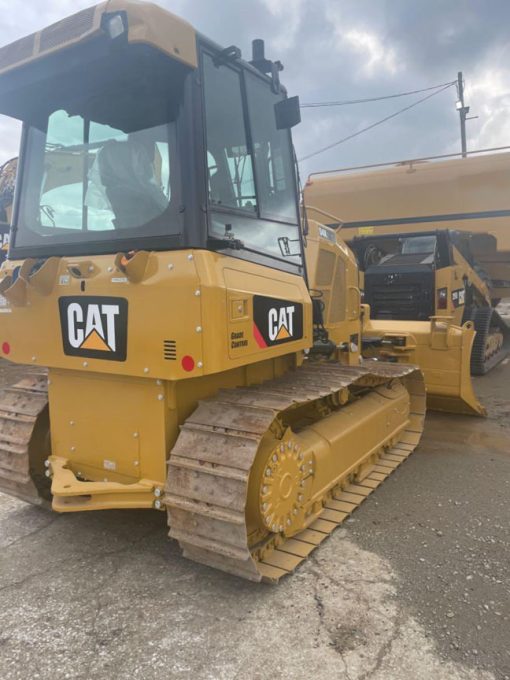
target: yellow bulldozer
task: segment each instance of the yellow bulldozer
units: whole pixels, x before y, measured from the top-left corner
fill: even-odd
[[[424,320],[434,316],[451,318],[458,325],[472,320],[476,333],[471,355],[471,372],[475,375],[483,375],[505,358],[510,348],[510,329],[495,308],[499,301],[496,290],[510,291],[510,259],[507,263],[506,281],[493,281],[483,267],[485,259],[498,256],[496,239],[490,234],[439,230],[432,231],[356,237],[347,243],[356,255],[363,275],[364,302],[370,305],[372,319]]]
[[[0,395],[0,489],[35,503],[50,500],[57,513],[132,507],[167,510],[170,532],[188,558],[254,581],[276,581],[296,568],[418,445],[426,408],[422,372],[414,365],[361,358],[363,316],[355,258],[333,230],[311,219],[301,220],[290,128],[299,122],[299,102],[280,85],[281,63],[266,59],[262,41],[254,41],[252,61],[243,61],[238,47],[220,47],[168,12],[150,3],[112,0],[80,12],[0,50],[0,112],[24,121],[9,254],[0,271],[0,348],[5,359],[32,366],[25,378]],[[461,354],[472,341],[472,330],[447,324],[432,335],[457,382],[463,380]]]
[[[396,346],[392,339],[402,324],[430,319],[443,324],[448,318],[458,325],[467,324],[474,327],[476,334],[470,357],[472,374],[484,374],[503,359],[510,349],[510,330],[495,308],[501,299],[510,296],[510,241],[508,237],[508,181],[510,177],[510,153],[472,155],[467,158],[434,158],[316,173],[310,176],[304,194],[308,212],[313,217],[320,215],[330,228],[341,228],[342,236],[356,254],[360,268],[360,285],[364,291],[364,301],[370,306],[372,321],[366,337],[368,354],[420,362],[417,353]],[[440,395],[441,387],[427,380],[429,405],[434,407],[435,397]]]

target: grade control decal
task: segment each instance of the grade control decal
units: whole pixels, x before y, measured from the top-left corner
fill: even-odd
[[[303,337],[303,305],[297,302],[255,295],[253,299],[253,335],[259,347],[264,348],[300,339]]]
[[[463,288],[452,291],[452,301],[454,308],[465,305],[465,289]]]

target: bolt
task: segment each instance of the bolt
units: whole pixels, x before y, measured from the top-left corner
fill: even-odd
[[[139,466],[139,462],[137,461],[135,461],[133,462],[134,466]]]
[[[71,446],[70,449],[71,452],[73,452],[77,449],[76,448],[75,446]]]
[[[277,454],[274,454],[272,458],[272,459],[274,462],[278,462],[278,458]]]
[[[94,270],[94,266],[93,265],[89,265],[88,270],[91,274]]]
[[[160,402],[161,401],[164,399],[164,395],[162,394],[158,394],[157,398]]]
[[[88,366],[88,362],[86,361],[83,362],[83,367],[87,367]]]
[[[162,492],[160,488],[155,488],[154,490],[154,494],[156,497],[160,497]]]
[[[147,374],[149,372],[149,368],[147,367],[146,366],[143,370],[143,372]]]
[[[113,273],[114,268],[111,266],[110,265],[107,269],[107,271],[111,273],[112,271]]]
[[[48,468],[50,467],[50,462],[47,458],[44,462],[45,467]]]
[[[265,494],[268,492],[268,487],[264,485],[262,488],[262,493]]]
[[[262,504],[262,510],[265,511],[267,510],[268,505],[266,502]]]
[[[162,505],[160,500],[155,500],[154,503],[154,508],[159,510],[160,508],[161,510],[161,505]]]
[[[69,425],[72,426],[74,426],[75,423],[72,419],[70,422],[69,420]]]
[[[198,361],[197,363],[197,367],[200,368],[204,367],[203,366],[203,362],[202,361]]]
[[[171,263],[170,262],[167,266],[168,270],[172,270],[174,267],[175,266]]]
[[[196,328],[196,332],[198,333],[202,332],[202,328],[201,326],[197,326]]]
[[[298,500],[299,502],[303,502],[304,498],[305,497],[301,494],[298,495]]]
[[[187,258],[189,261],[193,260],[193,256],[192,254],[188,254]]]
[[[32,361],[36,361],[36,356],[32,356]]]
[[[133,435],[134,438],[138,438],[139,437],[139,433],[138,432],[134,432]]]
[[[201,295],[201,291],[198,289],[197,289],[194,294],[197,298],[198,297]]]
[[[45,472],[45,476],[49,478],[51,475],[51,473],[49,469],[48,468]]]
[[[267,477],[271,476],[271,469],[269,468],[267,468],[265,473]]]
[[[162,385],[162,381],[159,379],[156,380],[156,385],[160,386]]]

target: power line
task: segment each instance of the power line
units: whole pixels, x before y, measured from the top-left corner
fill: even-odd
[[[456,83],[458,81],[450,81],[450,82],[416,90],[400,93],[376,97],[352,100],[344,100],[328,102],[318,102],[301,104],[301,108],[310,108],[331,107],[349,105],[364,103],[381,101],[405,96],[412,95],[448,87]]]
[[[438,90],[391,114],[354,133],[305,156],[299,159],[300,163],[335,147],[358,136],[411,109],[451,87],[456,81],[447,84],[439,90]]]

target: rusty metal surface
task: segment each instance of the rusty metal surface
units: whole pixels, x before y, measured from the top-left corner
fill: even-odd
[[[308,364],[285,376],[250,388],[222,390],[216,397],[204,400],[182,426],[180,435],[170,455],[165,500],[167,506],[170,536],[178,540],[185,556],[193,560],[253,581],[276,581],[293,570],[414,450],[421,436],[425,411],[425,390],[421,375],[414,366],[366,360],[361,367],[348,367],[335,364]],[[326,502],[320,516],[298,535],[280,541],[259,560],[249,541],[245,517],[250,472],[262,439],[274,421],[283,411],[307,403],[312,405],[314,401],[348,387],[383,384],[394,379],[403,379],[411,396],[411,414],[409,423],[398,443],[389,450],[381,450],[377,465],[356,487],[342,492],[335,501]]]
[[[27,368],[27,374],[14,385],[5,389],[0,392],[0,490],[8,494],[16,496],[28,502],[39,504],[43,503],[35,483],[33,473],[30,468],[29,448],[37,418],[47,404],[47,373],[34,372]]]

